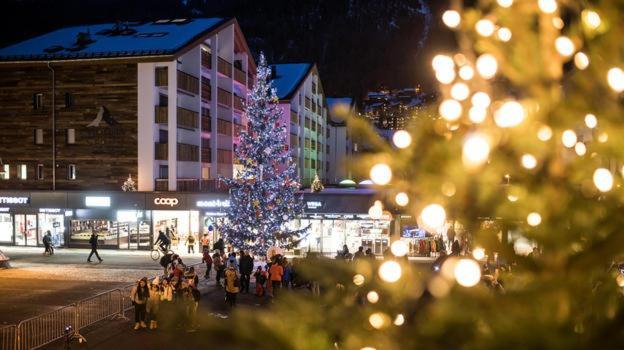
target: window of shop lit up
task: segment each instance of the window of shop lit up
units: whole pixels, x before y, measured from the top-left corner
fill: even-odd
[[[65,228],[64,221],[64,213],[59,209],[43,209],[38,215],[38,230],[39,234],[38,236],[39,244],[43,246],[43,238],[47,233],[49,231],[51,235],[53,246],[64,246],[64,239]]]
[[[4,213],[0,212],[0,242],[12,242],[13,232],[13,224],[11,216],[9,213]]]
[[[118,210],[115,214],[116,220],[102,219],[93,219],[71,220],[70,243],[73,245],[87,245],[93,231],[98,234],[99,244],[113,248],[126,249],[149,249],[151,244],[150,239],[150,231],[151,221],[149,216],[149,212],[130,210]]]
[[[332,215],[318,216],[312,216],[291,222],[291,227],[296,228],[300,228],[309,227],[308,234],[299,244],[299,250],[307,252],[314,252],[321,253],[328,256],[335,256],[346,245],[349,252],[355,253],[361,245],[366,251],[369,247],[374,254],[382,254],[389,247],[389,236],[390,220],[370,220],[366,216],[344,215]]]
[[[153,241],[156,242],[160,231],[166,234],[171,239],[171,249],[175,251],[185,251],[187,238],[190,234],[194,235],[196,243],[199,238],[199,211],[180,211],[170,210],[168,211],[153,211]]]

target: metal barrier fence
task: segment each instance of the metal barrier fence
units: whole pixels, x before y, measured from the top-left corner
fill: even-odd
[[[68,336],[85,339],[79,333],[79,331],[98,322],[108,319],[125,318],[125,312],[134,308],[130,299],[131,290],[135,285],[134,283],[119,288],[104,292],[53,311],[21,321],[18,325],[12,325],[0,328],[0,350],[22,350],[35,349],[46,345]],[[197,263],[187,266],[193,267],[198,277],[203,277],[206,267],[204,263]]]
[[[16,350],[17,332],[17,325],[10,325],[0,328],[0,350]]]

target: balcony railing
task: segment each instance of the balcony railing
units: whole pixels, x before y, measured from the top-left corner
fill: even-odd
[[[210,79],[203,77],[202,76],[201,83],[202,81],[201,87],[201,91],[202,99],[207,101],[211,101],[211,93],[212,89]]]
[[[196,145],[185,144],[183,143],[177,143],[177,161],[199,161],[200,152],[199,151],[199,147]]]
[[[199,118],[198,113],[184,108],[178,107],[177,110],[177,127],[181,128],[196,129],[199,127]],[[155,106],[155,123],[160,124],[168,124],[168,106]]]
[[[158,160],[167,160],[168,158],[168,144],[166,143],[155,143],[155,159]]]
[[[234,68],[234,80],[244,85],[246,82],[246,73],[240,69],[238,68]]]
[[[212,162],[211,149],[210,147],[205,147],[201,148],[201,161],[205,163],[210,163]]]
[[[167,67],[157,67],[155,70],[155,85],[159,87],[164,87],[168,85],[168,80]]]
[[[155,191],[168,191],[168,179],[155,179]]]
[[[179,107],[178,106],[177,113],[177,119],[178,127],[182,128],[195,129],[199,128],[199,113],[194,111]]]
[[[217,179],[213,179],[209,180],[201,180],[201,191],[204,192],[227,192],[228,188],[224,182]]]
[[[217,179],[206,180],[194,179],[177,179],[176,184],[176,191],[187,192],[227,192],[228,188],[223,182]],[[168,186],[168,179],[155,179],[155,191],[169,191]]]
[[[218,72],[219,72],[231,78],[232,76],[232,64],[224,59],[220,57],[218,59]]]
[[[201,53],[201,62],[202,66],[208,69],[210,69],[212,68],[212,64],[211,53],[204,50],[202,50]]]
[[[233,97],[234,105],[234,109],[238,110],[239,111],[243,111],[244,106],[243,108],[244,102],[243,104],[244,99],[238,96],[234,95]]]
[[[229,92],[223,89],[219,88],[218,93],[218,103],[226,107],[231,108],[232,104],[232,93]]]
[[[195,95],[199,94],[199,79],[189,74],[182,71],[178,70],[178,77],[177,75],[178,83],[178,88],[185,91]]]
[[[202,131],[205,132],[211,132],[211,120],[210,116],[206,117],[202,117],[201,120]]]
[[[248,72],[247,75],[247,86],[249,89],[253,86],[254,80],[254,76],[250,73],[252,72]]]

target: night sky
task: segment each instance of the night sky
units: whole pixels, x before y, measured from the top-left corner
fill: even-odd
[[[434,91],[435,85],[430,66],[431,57],[452,45],[451,34],[442,28],[440,14],[447,4],[446,0],[274,0],[268,1],[246,0],[3,0],[4,21],[0,21],[0,47],[63,27],[81,24],[150,20],[165,18],[196,17],[236,17],[240,23],[254,55],[263,50],[271,63],[302,62],[315,61],[319,66],[326,93],[330,96],[353,96],[361,99],[367,91],[386,87],[393,88],[421,86],[425,91]]]

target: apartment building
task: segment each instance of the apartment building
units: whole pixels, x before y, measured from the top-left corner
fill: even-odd
[[[118,190],[130,174],[138,183],[139,191],[210,191],[216,189],[218,176],[233,176],[235,166],[233,152],[246,122],[243,107],[247,93],[254,81],[255,65],[243,34],[235,19],[200,18],[161,20],[151,22],[95,24],[61,29],[0,49],[0,189],[63,190]]]
[[[355,104],[353,99],[349,97],[335,97],[333,98],[327,97],[327,102],[328,116],[326,132],[327,137],[326,150],[326,170],[328,183],[333,184],[338,184],[343,180],[352,178],[349,166],[353,156],[354,148],[354,144],[347,127],[347,121],[345,118],[345,112],[349,115],[355,115]]]
[[[327,143],[326,137],[327,117],[327,109],[323,89],[316,65],[309,63],[290,63],[288,64],[276,64],[271,66],[273,78],[272,83],[279,99],[279,104],[283,111],[283,124],[289,126],[287,140],[288,148],[297,166],[297,172],[303,186],[309,186],[317,173],[324,182],[327,182],[327,165],[328,160],[326,151]]]

